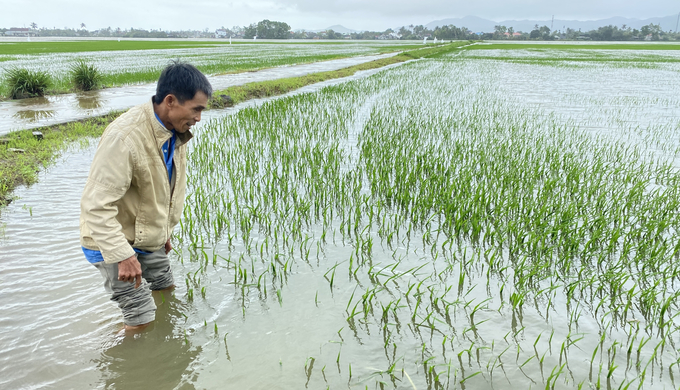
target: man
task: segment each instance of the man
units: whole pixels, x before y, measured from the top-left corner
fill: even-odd
[[[199,121],[212,93],[212,88],[206,77],[192,65],[175,61],[164,69],[158,82],[156,93],[149,102],[133,108],[112,122],[104,132],[93,160],[81,201],[80,231],[82,248],[88,261],[100,271],[105,280],[105,288],[122,311],[126,331],[141,330],[154,320],[156,307],[150,290],[173,289],[174,283],[167,254],[171,249],[170,236],[182,213],[186,186],[186,144],[193,137],[189,129]]]

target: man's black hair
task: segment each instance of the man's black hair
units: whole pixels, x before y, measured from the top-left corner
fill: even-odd
[[[212,93],[212,87],[206,77],[197,68],[190,64],[182,62],[178,60],[173,60],[162,72],[157,84],[156,94],[153,98],[154,104],[160,104],[168,94],[174,95],[182,105],[186,101],[194,98],[195,94],[199,91],[203,92],[206,96],[211,97]]]

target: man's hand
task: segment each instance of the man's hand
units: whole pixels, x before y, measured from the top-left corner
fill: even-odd
[[[173,247],[172,248],[171,240],[169,237],[167,241],[165,244],[165,251],[166,255],[171,251]]]
[[[141,266],[135,255],[131,257],[118,263],[118,280],[131,283],[135,282],[135,289],[141,285],[142,277],[142,273]]]

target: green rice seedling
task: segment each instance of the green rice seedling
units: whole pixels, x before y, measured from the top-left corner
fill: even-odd
[[[9,97],[13,99],[20,99],[32,97],[44,96],[47,90],[51,85],[51,79],[48,73],[44,71],[34,71],[27,69],[13,67],[4,70],[4,82],[8,91]]]
[[[317,290],[314,302],[326,317],[347,321],[354,337],[342,341],[352,351],[354,368],[364,358],[354,352],[366,347],[384,349],[383,364],[389,368],[401,355],[405,365],[428,363],[411,378],[421,387],[435,387],[440,359],[457,352],[462,371],[454,383],[480,370],[477,380],[493,387],[506,386],[499,370],[520,368],[527,377],[506,375],[515,387],[530,387],[539,373],[552,388],[559,378],[569,384],[585,383],[589,366],[600,351],[601,379],[611,367],[632,363],[633,344],[639,348],[639,370],[647,366],[656,344],[656,358],[676,360],[676,352],[659,343],[675,336],[677,300],[673,281],[679,273],[675,259],[678,219],[676,215],[678,181],[639,146],[625,143],[645,127],[630,130],[627,110],[597,102],[571,88],[571,99],[589,108],[577,118],[554,107],[516,105],[506,87],[506,65],[514,77],[541,71],[532,65],[481,59],[441,59],[412,63],[363,79],[328,88],[317,93],[292,96],[237,111],[201,128],[190,153],[190,188],[181,233],[187,246],[196,243],[192,273],[206,263],[200,249],[204,240],[217,250],[240,258],[233,266],[219,267],[211,280],[204,268],[196,274],[215,291],[238,295],[247,326],[261,319],[261,313],[248,307],[256,286],[271,285],[281,296],[291,293],[304,298],[328,281],[333,297],[320,305]],[[286,316],[312,300],[294,299],[278,314]],[[335,270],[343,258],[349,258],[348,278],[334,279]],[[651,342],[642,345],[630,320],[637,320]],[[347,370],[329,378],[318,387],[347,381]],[[516,359],[507,358],[494,342],[506,342]],[[623,384],[624,370],[612,370],[609,380]],[[597,78],[597,71],[615,78],[619,74],[600,69],[580,75]],[[607,136],[586,126],[618,129]],[[549,97],[570,108],[564,94]],[[306,253],[316,239],[317,259]],[[559,349],[552,350],[552,338],[563,338]],[[556,83],[574,79],[563,72],[564,80],[544,76]],[[666,369],[658,380],[670,387]],[[263,310],[271,310],[259,290]],[[642,388],[653,388],[648,374]],[[613,352],[625,346],[631,355]],[[468,352],[468,363],[463,364],[461,351]],[[546,379],[543,366],[554,369]],[[234,278],[234,284],[217,283]],[[666,100],[671,111],[676,102]],[[330,361],[336,356],[318,356]],[[271,272],[272,280],[261,278]]]
[[[88,63],[84,60],[81,59],[74,63],[69,70],[69,76],[73,85],[76,90],[87,91],[98,89],[102,86],[103,77],[100,71],[94,64]]]

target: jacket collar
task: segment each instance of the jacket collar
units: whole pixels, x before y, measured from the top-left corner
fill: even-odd
[[[164,127],[157,119],[153,107],[153,102],[151,98],[147,103],[144,104],[144,111],[151,126],[153,134],[157,142],[159,150],[172,136],[172,132]],[[176,132],[177,138],[176,147],[183,145],[193,138],[192,132],[188,130],[183,133]]]

